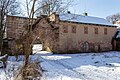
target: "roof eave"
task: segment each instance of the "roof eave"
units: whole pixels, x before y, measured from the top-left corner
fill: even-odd
[[[71,23],[84,24],[93,25],[102,26],[115,27],[119,27],[117,26],[107,25],[101,24],[89,23],[77,22],[70,21],[64,20],[59,20],[62,22],[67,22]]]

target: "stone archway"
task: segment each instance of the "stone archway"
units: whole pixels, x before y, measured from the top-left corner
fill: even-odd
[[[15,41],[16,43],[16,45],[20,46],[18,45],[23,45],[22,48],[22,49],[26,46],[27,47],[26,43],[30,44],[33,44],[37,37],[38,38],[39,37],[43,46],[42,47],[43,50],[53,52],[51,51],[55,51],[55,47],[56,47],[58,42],[56,40],[56,36],[55,38],[56,33],[60,30],[59,29],[55,24],[54,22],[54,24],[49,22],[48,23],[48,18],[47,17],[43,18],[45,17],[41,18],[39,18],[35,23],[34,25],[33,23],[32,30],[32,31],[28,33],[26,32],[24,32],[23,36],[22,34],[20,38]],[[19,50],[18,48],[16,52],[18,53],[18,49]],[[29,39],[27,39],[28,37],[29,34]],[[25,50],[22,51],[25,52]],[[29,40],[29,43],[28,42]],[[31,48],[31,45],[30,46]]]

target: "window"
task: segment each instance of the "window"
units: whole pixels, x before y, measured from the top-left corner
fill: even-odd
[[[68,27],[67,26],[63,26],[63,33],[68,33]]]
[[[72,33],[76,33],[76,26],[72,26]]]
[[[104,34],[107,35],[107,28],[104,28]]]
[[[84,34],[88,34],[88,27],[84,27]]]
[[[95,34],[98,34],[98,28],[94,28]]]

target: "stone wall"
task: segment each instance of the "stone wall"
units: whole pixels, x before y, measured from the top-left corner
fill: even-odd
[[[6,19],[7,21],[7,25],[6,23],[7,29],[7,38],[12,40],[8,41],[8,45],[10,50],[11,50],[11,53],[9,54],[15,54],[17,52],[16,47],[17,47],[16,44],[15,40],[19,39],[22,34],[23,34],[26,29],[26,25],[28,24],[29,20],[29,19],[25,17],[13,16],[7,15]],[[35,18],[34,21],[36,20]]]
[[[107,51],[112,50],[112,43],[111,45],[112,38],[114,35],[116,31],[116,28],[115,27],[103,26],[94,25],[82,24],[74,23],[64,22],[60,22],[58,26],[60,27],[59,44],[59,50],[57,51],[58,53],[61,52],[59,53],[63,52],[64,53],[69,52],[67,53],[71,52],[69,53],[74,52],[92,52]],[[74,32],[72,32],[72,27],[73,27],[76,26],[76,31]],[[85,27],[89,28],[88,29],[88,31],[89,32],[85,33]],[[98,30],[98,32],[96,35],[95,28],[99,29]],[[67,32],[64,31],[65,28],[63,27],[67,27]],[[107,33],[105,33],[104,29],[107,29]]]
[[[51,52],[60,53],[67,53],[84,52],[96,52],[107,51],[112,50],[112,46],[111,42],[112,38],[114,35],[116,31],[116,28],[114,27],[98,25],[90,24],[84,24],[76,23],[61,21],[59,20],[59,16],[57,15],[50,15],[53,17],[50,17],[50,21],[47,21],[47,19],[44,19],[44,18],[38,22],[36,26],[32,35],[33,35],[33,38],[38,37],[40,38],[41,42],[43,45],[44,50],[53,51]],[[8,18],[8,27],[7,32],[9,39],[10,37],[14,39],[13,41],[9,41],[9,44],[13,54],[14,53],[16,52],[15,46],[16,46],[15,40],[19,38],[19,34],[21,34],[24,30],[25,27],[21,26],[16,26],[22,24],[21,21],[22,21],[20,17],[18,20],[18,22],[14,22],[18,19],[12,17]],[[24,19],[23,23],[26,22]]]

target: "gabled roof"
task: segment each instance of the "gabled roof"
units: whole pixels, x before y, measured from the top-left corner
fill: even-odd
[[[95,17],[90,16],[86,16],[75,14],[67,13],[65,14],[60,14],[59,16],[60,20],[64,21],[68,21],[73,22],[82,23],[95,24],[104,25],[108,26],[112,26],[116,27],[116,25],[114,25],[106,20],[107,19]]]

